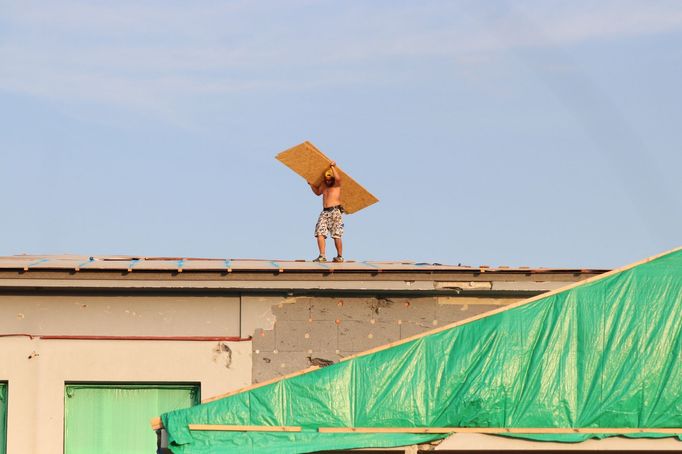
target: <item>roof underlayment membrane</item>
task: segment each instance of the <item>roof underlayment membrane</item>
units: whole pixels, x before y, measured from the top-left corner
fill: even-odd
[[[556,291],[356,356],[333,365],[263,385],[258,385],[204,404],[163,414],[162,422],[168,432],[171,451],[184,454],[208,454],[230,452],[302,453],[323,450],[404,446],[446,438],[448,433],[398,433],[389,429],[442,428],[476,428],[547,429],[549,433],[531,434],[516,433],[512,436],[552,441],[573,442],[619,434],[612,428],[682,428],[682,317],[682,248]],[[193,424],[289,427],[300,428],[300,432],[190,430]],[[324,428],[378,428],[390,431],[371,433],[325,433]],[[609,433],[551,433],[552,429],[609,429]],[[654,430],[625,436],[642,437],[682,436]]]

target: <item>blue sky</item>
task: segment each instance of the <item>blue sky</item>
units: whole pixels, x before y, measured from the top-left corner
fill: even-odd
[[[315,258],[313,227],[321,205],[303,181],[273,158],[278,152],[309,139],[382,201],[346,219],[345,256],[358,260],[408,260],[473,265],[612,267],[682,245],[682,192],[679,175],[682,164],[682,1],[364,1],[220,1],[188,2],[0,1],[0,184],[3,216],[0,254],[39,253],[117,254],[290,259]]]

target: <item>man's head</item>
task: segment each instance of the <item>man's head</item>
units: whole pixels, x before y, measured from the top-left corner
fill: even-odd
[[[329,169],[324,173],[324,178],[325,184],[329,187],[333,186],[335,181],[334,175],[331,169]]]

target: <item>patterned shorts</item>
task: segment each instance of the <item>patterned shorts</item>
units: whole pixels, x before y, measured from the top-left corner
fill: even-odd
[[[342,218],[342,212],[339,207],[335,207],[330,210],[323,210],[318,219],[315,229],[315,236],[323,236],[325,239],[330,233],[332,238],[341,238],[344,232],[344,226]]]

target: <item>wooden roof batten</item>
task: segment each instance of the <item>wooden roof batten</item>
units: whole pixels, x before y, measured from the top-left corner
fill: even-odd
[[[677,435],[682,434],[682,428],[610,428],[588,427],[546,427],[542,428],[536,427],[529,428],[485,427],[321,427],[316,429],[320,433],[391,433],[438,434],[461,433],[494,434],[632,434],[653,433]],[[188,428],[193,431],[222,431],[245,432],[302,432],[302,426],[234,425],[188,424]],[[152,420],[157,430],[161,428],[159,420]]]

